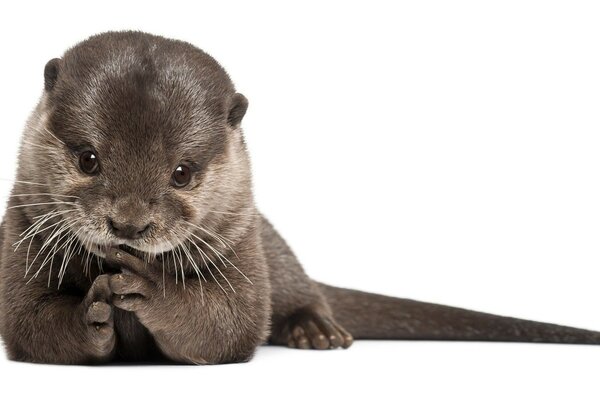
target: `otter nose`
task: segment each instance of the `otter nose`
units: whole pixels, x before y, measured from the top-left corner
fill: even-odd
[[[108,224],[109,228],[114,235],[119,238],[124,239],[138,239],[142,237],[150,228],[150,224],[141,225],[141,224],[122,223],[116,221],[111,218],[108,218]]]

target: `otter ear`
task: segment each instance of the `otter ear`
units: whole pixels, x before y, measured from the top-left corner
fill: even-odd
[[[235,128],[239,127],[240,124],[247,110],[248,106],[248,101],[245,96],[240,93],[236,93],[233,97],[229,107],[228,117],[227,118],[228,123],[231,127]]]
[[[44,72],[44,86],[46,91],[51,91],[54,87],[59,75],[59,70],[60,58],[55,58],[49,61],[48,61],[45,67]]]

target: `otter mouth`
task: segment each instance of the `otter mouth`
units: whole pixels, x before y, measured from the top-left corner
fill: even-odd
[[[85,247],[91,252],[102,258],[106,258],[106,255],[110,249],[116,247],[123,251],[133,255],[139,258],[147,258],[147,253],[140,250],[134,248],[126,244],[110,243],[104,244],[90,243],[86,243]]]
[[[121,244],[117,247],[123,251],[132,255],[139,258],[147,258],[148,254],[142,251],[125,244]]]
[[[136,252],[137,250],[125,244],[122,244],[118,246],[118,248],[126,252],[131,253]]]
[[[130,241],[115,239],[97,241],[84,236],[82,237],[78,235],[78,239],[86,250],[105,260],[105,258],[110,249],[118,248],[123,251],[142,259],[149,260],[156,259],[160,260],[164,255],[172,250],[171,247],[166,247],[160,244],[156,245],[146,245],[142,243],[137,243],[134,241]]]

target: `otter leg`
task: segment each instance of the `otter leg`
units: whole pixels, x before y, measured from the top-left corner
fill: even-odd
[[[270,273],[272,312],[272,325],[270,343],[302,349],[323,349],[348,348],[352,343],[352,336],[340,325],[336,321],[327,302],[320,289],[305,273],[298,260],[282,238],[269,222],[264,217],[261,222],[261,236],[263,248]]]
[[[95,364],[110,361],[114,352],[116,338],[113,327],[112,307],[107,303],[110,298],[107,275],[99,275],[83,299],[77,296],[68,295],[46,287],[46,282],[33,281],[26,287],[21,275],[19,280],[13,280],[14,288],[3,293],[2,303],[11,311],[2,317],[2,334],[10,359],[30,362],[64,364]],[[14,299],[27,299],[19,303]]]
[[[266,339],[268,328],[269,304],[263,293],[268,290],[264,260],[258,259],[252,247],[250,254],[244,249],[238,249],[239,262],[247,271],[250,282],[231,268],[219,270],[223,285],[217,279],[202,281],[199,275],[197,280],[189,274],[184,287],[172,274],[162,275],[162,262],[145,260],[118,248],[107,250],[106,263],[120,266],[123,272],[110,276],[109,285],[113,294],[112,303],[117,309],[132,312],[153,337],[156,344],[164,356],[172,361],[190,364],[211,364],[249,361],[257,347]],[[209,272],[205,268],[205,273],[214,276],[216,272]],[[225,279],[231,286],[224,287]],[[253,238],[248,236],[247,244]]]

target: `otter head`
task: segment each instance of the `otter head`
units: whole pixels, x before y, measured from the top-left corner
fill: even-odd
[[[68,50],[62,58],[49,61],[44,72],[45,81],[43,98],[26,131],[19,180],[37,182],[44,186],[46,194],[30,198],[41,205],[25,209],[31,218],[42,218],[43,214],[61,219],[63,227],[87,249],[101,256],[108,246],[125,245],[146,253],[157,254],[171,250],[194,236],[202,236],[221,221],[218,216],[251,202],[249,168],[240,128],[247,106],[246,97],[236,92],[227,74],[217,62],[205,53],[189,44],[140,33],[126,32],[102,34],[91,38]],[[54,231],[48,228],[46,238]]]

